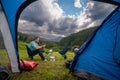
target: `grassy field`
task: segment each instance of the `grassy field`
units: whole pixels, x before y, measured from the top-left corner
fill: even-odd
[[[12,72],[10,80],[79,80],[68,72],[70,71],[65,67],[65,64],[66,60],[64,60],[62,56],[57,52],[52,52],[54,53],[44,54],[47,59],[49,59],[50,54],[51,55],[54,55],[56,59],[56,61],[52,62],[48,60],[49,61],[41,61],[40,57],[38,56],[40,55],[36,55],[34,58],[34,62],[35,60],[38,64],[38,66],[31,71],[24,71],[21,73],[17,73],[13,74]],[[25,44],[27,43],[19,42],[19,50],[20,58],[24,60],[29,60],[25,47]],[[67,52],[67,56],[68,56],[67,60],[71,60],[73,58],[74,54],[73,52]]]
[[[3,66],[8,66],[9,59],[7,53],[5,49],[0,49],[0,64],[5,65]]]

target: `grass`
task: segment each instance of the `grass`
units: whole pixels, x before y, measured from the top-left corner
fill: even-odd
[[[5,49],[0,49],[0,64],[5,65],[3,66],[8,66],[9,59],[7,53]]]
[[[68,72],[70,71],[65,67],[65,62],[67,61],[63,59],[63,57],[57,52],[52,52],[54,53],[44,54],[47,59],[49,59],[50,54],[51,55],[54,55],[56,59],[56,61],[52,62],[48,61],[44,62],[40,60],[42,59],[38,56],[40,55],[36,55],[34,58],[34,62],[35,60],[38,64],[38,66],[32,70],[30,71],[24,71],[21,73],[13,74],[12,72],[10,80],[79,80]],[[20,58],[24,60],[29,60],[25,47],[25,44],[27,43],[19,42],[19,50]],[[66,60],[69,60],[73,59],[74,53],[72,52],[67,52],[68,59]]]

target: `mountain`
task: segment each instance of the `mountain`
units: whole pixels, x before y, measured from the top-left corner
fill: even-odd
[[[58,36],[54,36],[49,34],[44,35],[36,33],[28,33],[30,34],[23,32],[25,33],[21,32],[18,32],[20,33],[24,35],[24,36],[28,36],[34,38],[32,37],[38,36],[36,37],[40,37],[40,39],[48,41],[59,42],[63,37]]]
[[[74,33],[60,40],[59,45],[62,46],[66,47],[67,46],[81,46],[91,33],[91,31],[92,33],[94,29],[95,31],[96,27],[91,27],[93,28],[90,28],[80,31],[76,33]]]
[[[58,42],[64,37],[56,37],[58,38],[48,39],[51,41]]]
[[[72,46],[74,48],[75,47],[79,47],[84,43],[87,38],[91,33],[91,31],[92,33],[94,29],[95,31],[96,27],[91,27],[93,28],[90,28],[80,31],[76,33],[74,33],[68,36],[63,38],[61,37],[56,38],[52,39],[54,38],[49,39],[49,40],[44,38],[40,38],[42,43],[40,44],[47,44],[47,48],[55,48],[56,50],[56,47],[58,51],[58,48],[63,48],[68,46]],[[18,39],[21,41],[29,43],[29,42],[33,40],[34,35],[28,34],[24,34],[19,32],[18,35]]]

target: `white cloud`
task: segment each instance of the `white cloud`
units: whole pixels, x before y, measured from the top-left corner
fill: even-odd
[[[82,6],[80,2],[80,0],[75,0],[74,5],[74,7],[79,8],[83,7]]]
[[[44,3],[42,5],[44,8],[44,10],[45,8],[48,13],[49,15],[50,13],[51,18],[54,19],[59,19],[62,15],[64,12],[56,1],[57,0],[41,0],[41,3]]]
[[[107,16],[111,13],[109,12],[112,12],[115,8],[115,6],[109,4],[97,2],[88,2],[87,5],[87,7],[83,9],[83,12],[79,15],[77,17],[77,23],[75,24],[78,24],[78,29],[81,30],[83,28],[87,28],[96,26],[101,24],[101,23],[106,17]]]
[[[38,1],[32,4],[26,8],[21,16],[20,20],[19,21],[19,25],[18,30],[22,32],[25,32],[29,34],[32,34],[44,37],[45,38],[64,37],[72,33],[77,32],[81,30],[86,28],[95,26],[100,24],[103,19],[116,7],[110,5],[98,3],[96,2],[88,2],[86,8],[83,8],[83,11],[76,15],[64,15],[64,11],[63,10],[59,5],[57,2],[57,0],[38,0]],[[76,0],[74,1],[80,3],[80,0]],[[81,3],[79,6],[80,7]]]

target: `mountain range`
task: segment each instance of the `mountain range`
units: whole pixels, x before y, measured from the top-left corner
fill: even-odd
[[[62,46],[81,46],[92,32],[97,28],[95,27],[91,27],[93,28],[90,28],[80,31],[76,33],[74,33],[60,40],[59,45]]]
[[[49,44],[49,46],[56,47],[60,47],[75,46],[81,46],[92,32],[97,28],[95,27],[91,27],[93,28],[90,28],[80,31],[76,33],[74,33],[68,36],[63,38],[64,37],[50,38],[52,39],[41,38],[40,36],[40,40],[41,39],[43,43]],[[21,40],[25,42],[29,42],[34,39],[32,38],[36,36],[32,34],[33,35],[29,34],[18,33],[20,37],[19,36],[19,40]]]

